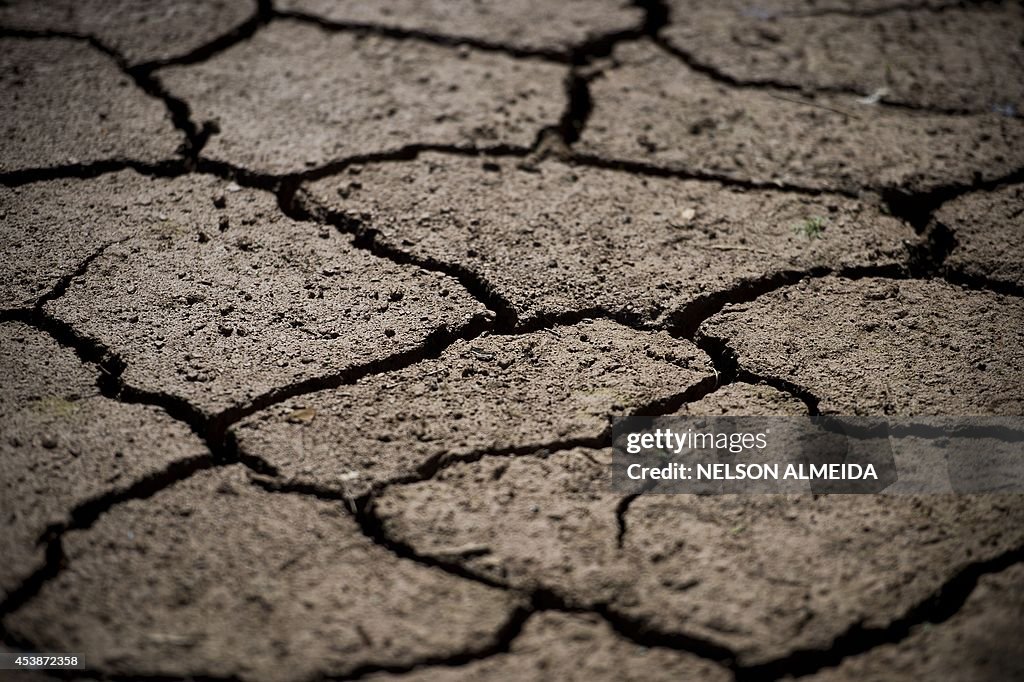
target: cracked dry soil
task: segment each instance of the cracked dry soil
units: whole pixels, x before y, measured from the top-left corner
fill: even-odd
[[[645,0],[249,1],[13,0],[0,6],[0,226],[0,643],[5,651],[81,652],[86,668],[62,673],[0,671],[10,680],[709,680],[949,680],[983,682],[1024,679],[1024,499],[1021,495],[823,496],[622,496],[610,488],[610,419],[622,415],[1022,415],[1024,402],[1024,7],[1018,2],[795,0]]]

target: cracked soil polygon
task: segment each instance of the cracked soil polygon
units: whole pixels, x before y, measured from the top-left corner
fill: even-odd
[[[162,102],[139,89],[111,58],[80,40],[54,38],[28,39],[0,37],[0,89],[4,94],[0,104],[5,149],[0,158],[0,173],[117,160],[129,160],[152,164],[173,159],[185,137],[175,129]]]
[[[298,172],[349,157],[394,152],[411,145],[478,147],[529,147],[543,128],[556,125],[561,115],[564,67],[536,60],[517,59],[492,52],[440,46],[422,41],[328,32],[318,27],[282,19],[260,30],[254,37],[196,65],[168,67],[155,72],[171,93],[189,104],[195,121],[214,121],[218,130],[203,149],[204,157],[255,172],[281,174]]]
[[[630,508],[629,527],[623,550],[635,565],[644,566],[635,589],[636,603],[623,596],[621,614],[659,631],[683,631],[727,646],[744,665],[763,663],[800,650],[828,650],[835,639],[853,627],[882,628],[933,597],[944,584],[972,563],[996,557],[1019,546],[1024,538],[1020,526],[1024,511],[1016,496],[899,496],[853,495],[795,496],[748,495],[705,497],[686,495],[650,495],[639,498]],[[679,533],[679,523],[685,523],[686,534]]]
[[[575,47],[602,36],[626,31],[641,26],[643,14],[640,8],[615,0],[571,0],[555,3],[544,0],[429,0],[380,0],[370,3],[353,0],[283,0],[278,3],[280,10],[297,12],[329,21],[360,26],[373,26],[431,34],[456,41],[460,39],[517,50],[566,55]]]
[[[526,322],[572,311],[596,309],[648,322],[668,308],[682,308],[701,297],[735,288],[742,283],[786,272],[866,266],[887,267],[906,260],[905,244],[917,240],[910,227],[874,209],[869,202],[832,195],[812,196],[768,191],[745,191],[716,183],[641,176],[550,161],[527,167],[515,160],[423,153],[413,162],[369,164],[310,184],[307,191],[314,205],[324,206],[345,223],[355,222],[391,248],[470,271],[510,305],[517,320]],[[812,237],[800,232],[801,225],[812,219],[821,219],[822,232]]]
[[[519,589],[534,590],[543,587],[559,592],[571,605],[582,606],[610,601],[635,577],[619,561],[615,507],[619,496],[611,491],[611,450],[575,448],[546,456],[486,457],[474,462],[457,462],[439,472],[432,480],[388,487],[376,498],[373,510],[388,535],[414,548],[419,555],[457,563],[477,574]]]
[[[665,27],[661,34],[669,45],[691,56],[697,62],[742,83],[769,83],[811,90],[826,89],[870,95],[884,88],[881,100],[914,107],[985,113],[1007,107],[1019,113],[1024,105],[1024,55],[1019,46],[1024,29],[1024,9],[1017,3],[980,3],[960,9],[892,11],[867,16],[848,13],[823,13],[819,3],[774,3],[762,13],[753,12],[746,1],[706,3],[698,0],[671,0],[669,9],[678,20]],[[864,11],[863,3],[851,3],[850,12]]]
[[[988,113],[971,116],[934,114],[859,104],[854,96],[830,95],[806,96],[790,92],[759,88],[734,88],[691,70],[669,54],[648,43],[630,43],[617,46],[612,57],[620,65],[606,71],[589,85],[594,108],[576,150],[585,154],[740,181],[855,192],[865,188],[914,192],[1001,178],[1024,166],[1024,120]]]
[[[807,679],[811,682],[857,682],[896,679],[948,679],[963,682],[983,682],[1024,678],[1024,664],[1021,660],[1018,634],[1024,630],[1024,566],[1018,564],[1003,571],[983,576],[962,607],[946,621],[937,624],[925,623],[920,625],[903,641],[878,647],[862,655],[845,659],[839,666],[827,669]]]
[[[967,194],[941,206],[935,213],[935,221],[950,233],[956,244],[942,265],[949,271],[976,281],[988,281],[1024,292],[1024,184],[1013,184],[993,190]]]
[[[208,415],[243,405],[254,398],[298,382],[331,375],[418,348],[439,331],[458,329],[487,312],[452,277],[389,262],[352,247],[349,238],[329,227],[293,221],[281,213],[273,195],[258,190],[242,189],[215,178],[195,175],[172,179],[149,179],[127,172],[118,177],[124,185],[108,210],[134,226],[132,237],[109,246],[61,297],[46,304],[46,311],[88,338],[96,340],[125,362],[124,383],[138,391],[184,399]]]
[[[735,353],[741,366],[757,375],[775,377],[794,383],[820,398],[819,411],[834,414],[923,416],[1020,415],[1024,409],[1024,388],[1019,380],[1024,367],[1024,304],[1020,299],[982,291],[970,291],[936,280],[847,279],[827,277],[772,291],[751,304],[729,305],[702,325],[702,334],[723,340]]]
[[[48,0],[41,2],[34,0],[13,0],[0,5],[0,26],[21,30],[45,32],[52,31],[92,37],[124,57],[129,64],[158,61],[186,55],[235,29],[256,12],[256,0],[177,0],[172,3],[155,3],[148,0]]]

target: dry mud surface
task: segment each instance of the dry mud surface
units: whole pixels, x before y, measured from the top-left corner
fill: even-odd
[[[968,278],[967,281],[989,281],[1005,289],[1019,293],[1024,290],[1024,243],[1021,239],[1021,225],[1024,220],[1024,183],[1004,186],[987,192],[971,193],[943,205],[935,214],[936,229],[943,230],[955,244],[944,264],[949,275]]]
[[[909,3],[840,3],[770,2],[758,8],[741,0],[710,3],[697,0],[669,0],[673,13],[687,19],[667,27],[663,35],[667,44],[699,64],[735,80],[810,90],[827,90],[868,96],[877,93],[882,102],[967,112],[987,112],[996,107],[1012,106],[1019,110],[1024,104],[1024,81],[1018,76],[1024,65],[1020,43],[1023,7],[1018,3],[933,3],[933,11],[908,10]]]
[[[132,79],[120,71],[116,62],[109,56],[92,48],[85,41],[62,38],[13,38],[0,38],[0,84],[5,94],[0,105],[4,135],[4,151],[0,163],[0,173],[123,160],[154,163],[173,156],[185,137],[172,124],[170,115],[161,103],[133,86]]]
[[[640,320],[654,319],[664,311],[692,306],[698,300],[734,289],[745,282],[778,276],[780,272],[893,266],[906,258],[906,246],[917,239],[912,229],[866,202],[832,194],[810,196],[774,191],[744,191],[713,182],[639,176],[602,168],[580,168],[553,160],[524,168],[515,162],[424,153],[411,163],[367,164],[356,177],[345,173],[310,184],[308,191],[313,211],[320,205],[333,220],[375,231],[377,241],[429,261],[465,268],[511,307],[511,314],[524,323],[587,309]],[[811,218],[821,218],[828,239],[811,238],[794,230],[794,225]]]
[[[87,668],[64,676],[12,672],[13,680],[651,680],[1008,680],[1022,677],[1024,495],[626,495],[611,488],[611,419],[625,415],[766,415],[1019,416],[1024,414],[1024,61],[1024,12],[1018,2],[796,0],[705,2],[380,1],[15,2],[0,6],[0,120],[4,134],[0,175],[0,645],[4,651],[82,652]]]
[[[253,38],[199,64],[169,67],[157,73],[173,95],[187,102],[198,119],[213,121],[219,130],[204,150],[209,158],[264,173],[292,173],[349,157],[391,152],[414,145],[502,147],[529,147],[540,128],[557,124],[562,104],[561,83],[565,70],[539,60],[520,60],[489,51],[449,48],[427,42],[332,32],[289,20],[280,20],[256,34]]]
[[[782,185],[853,192],[859,189],[931,191],[950,185],[970,184],[974,179],[995,180],[1024,166],[1024,120],[988,110],[971,115],[951,114],[936,110],[860,104],[854,96],[821,90],[804,93],[769,86],[735,87],[700,70],[689,69],[672,54],[650,43],[626,43],[616,47],[610,67],[592,84],[593,109],[579,144],[580,153],[668,170],[685,171],[761,185]]]
[[[590,41],[636,31],[643,20],[643,11],[638,7],[613,0],[570,0],[553,4],[544,0],[524,0],[517,2],[458,0],[454,2],[407,0],[386,0],[369,4],[353,0],[281,0],[280,9],[342,25],[376,27],[430,36],[436,40],[457,43],[473,43],[528,53],[532,52],[557,56],[567,55]]]
[[[6,28],[43,33],[57,33],[89,37],[115,52],[131,65],[165,61],[186,56],[243,27],[257,12],[257,0],[180,0],[169,4],[148,2],[144,0],[56,0],[40,3],[33,0],[11,0],[0,7],[0,24]]]

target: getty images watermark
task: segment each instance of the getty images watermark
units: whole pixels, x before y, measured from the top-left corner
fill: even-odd
[[[1024,417],[929,417],[898,419],[830,416],[810,417],[672,417],[619,417],[613,424],[613,489],[627,493],[867,493],[871,494],[1024,492]]]

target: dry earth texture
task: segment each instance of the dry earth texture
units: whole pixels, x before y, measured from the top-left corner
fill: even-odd
[[[1020,496],[620,496],[610,486],[610,419],[630,415],[1021,415],[1024,411],[1024,9],[1020,1],[688,0],[211,0],[10,0],[0,5],[0,226],[0,632],[4,649],[83,653],[87,667],[60,679],[298,681],[329,680],[950,680],[982,682],[1024,679],[1024,497]],[[2,673],[15,680],[50,681],[44,673]]]

